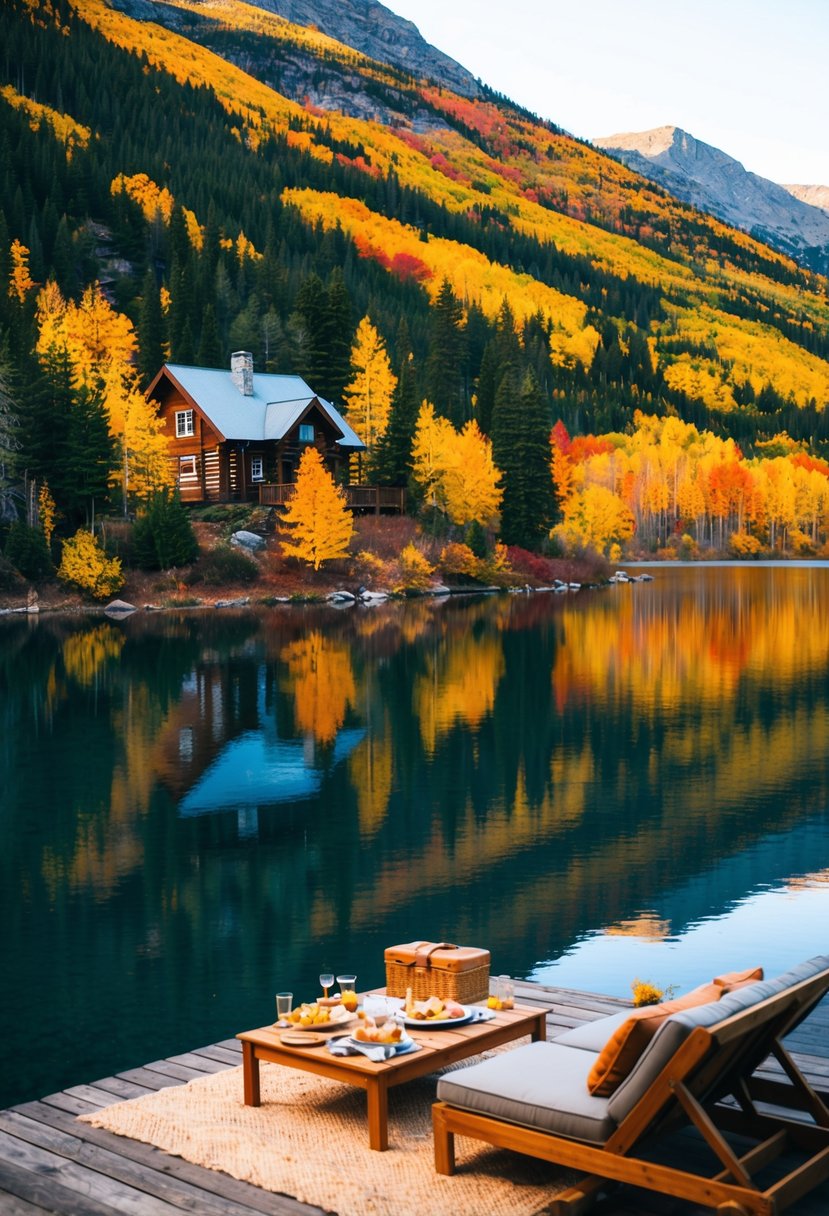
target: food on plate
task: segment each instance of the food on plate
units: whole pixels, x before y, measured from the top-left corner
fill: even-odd
[[[355,1041],[382,1044],[400,1043],[402,1035],[402,1028],[398,1025],[389,1021],[379,1028],[370,1018],[366,1018],[364,1024],[358,1027],[354,1032],[353,1037]]]
[[[288,1014],[287,1018],[291,1023],[303,1027],[350,1021],[351,1015],[342,1004],[324,1005],[320,1002],[300,1004]]]
[[[467,1013],[464,1007],[450,998],[441,998],[437,996],[432,996],[420,1002],[411,998],[411,988],[407,992],[406,1002],[404,1008],[406,1017],[418,1021],[439,1021],[464,1017]]]

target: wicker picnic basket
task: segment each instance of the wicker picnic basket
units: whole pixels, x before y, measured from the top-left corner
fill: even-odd
[[[486,999],[489,994],[490,952],[479,948],[458,946],[447,943],[416,941],[411,943],[390,947],[385,950],[386,988],[389,996],[404,997],[410,987],[415,1000],[424,1000],[433,995],[467,1003]]]

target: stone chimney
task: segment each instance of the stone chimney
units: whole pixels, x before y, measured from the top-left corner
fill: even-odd
[[[243,396],[253,396],[253,354],[246,351],[236,351],[231,356],[231,377],[235,386]]]

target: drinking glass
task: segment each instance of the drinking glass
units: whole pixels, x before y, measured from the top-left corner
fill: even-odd
[[[276,1004],[277,1020],[281,1022],[285,1022],[292,1008],[293,996],[293,992],[280,992],[276,994]]]
[[[322,988],[324,997],[328,998],[329,989],[330,989],[334,982],[334,973],[324,972],[319,975],[319,981]]]
[[[351,1012],[355,1011],[357,1007],[358,1001],[356,993],[356,975],[352,974],[343,974],[336,977],[338,983],[340,987],[340,995],[342,1004]]]

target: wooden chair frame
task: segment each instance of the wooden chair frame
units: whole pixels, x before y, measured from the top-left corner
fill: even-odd
[[[711,1027],[694,1029],[645,1093],[602,1146],[518,1125],[439,1102],[432,1106],[436,1171],[449,1176],[455,1172],[454,1136],[462,1135],[588,1173],[556,1199],[550,1210],[558,1216],[577,1216],[587,1210],[609,1180],[652,1190],[717,1210],[725,1216],[775,1216],[829,1177],[829,1108],[806,1080],[782,1044],[782,1038],[806,1017],[829,990],[829,968]],[[645,1159],[641,1154],[654,1146],[666,1135],[689,1123],[696,1128],[717,1159],[715,1172],[707,1176]],[[752,1073],[771,1053],[789,1078],[789,1085],[776,1087],[776,1103],[785,1087],[785,1105],[811,1116],[812,1123],[760,1111],[755,1102],[765,1095],[752,1082]],[[796,1153],[803,1160],[763,1190],[752,1176],[785,1153]],[[736,1133],[758,1142],[740,1156],[729,1144],[723,1133]],[[729,1096],[736,1102],[722,1105]]]

